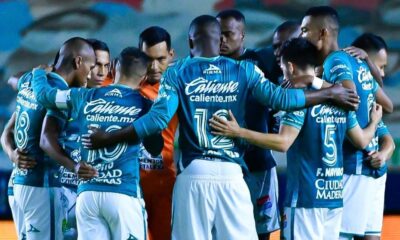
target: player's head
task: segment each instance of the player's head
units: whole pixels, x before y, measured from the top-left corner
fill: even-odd
[[[365,33],[360,36],[356,38],[352,45],[353,46],[360,48],[367,52],[367,53],[369,57],[378,68],[380,71],[381,76],[384,77],[385,75],[385,71],[384,71],[387,64],[387,47],[386,43],[383,38],[374,34],[370,33]]]
[[[315,75],[314,70],[317,64],[317,59],[318,51],[316,47],[311,43],[307,40],[303,38],[294,38],[283,43],[281,53],[281,66],[285,79],[290,79],[293,77],[304,75]]]
[[[282,45],[285,41],[290,40],[290,39],[299,37],[301,33],[300,27],[300,23],[298,21],[294,21],[288,20],[290,21],[286,21],[277,27],[274,32],[273,37],[272,45],[274,50],[274,54],[276,58],[278,65],[280,62],[280,53]]]
[[[95,52],[96,60],[95,66],[92,71],[91,73],[91,77],[88,81],[87,87],[100,87],[106,78],[109,72],[110,68],[110,52],[108,47],[106,43],[96,39],[87,39],[87,40],[92,46]]]
[[[221,42],[221,47],[220,51],[221,55],[230,57],[234,58],[239,57],[243,48],[244,43],[245,31],[245,18],[243,14],[239,11],[234,9],[228,9],[230,10],[225,10],[218,13],[216,17],[220,24],[221,28],[221,33],[222,37]]]
[[[55,68],[57,72],[62,73],[66,78],[67,83],[72,87],[77,87],[86,86],[87,79],[91,77],[90,74],[95,65],[95,54],[93,49],[91,45],[83,38],[77,37],[73,37],[65,42],[59,51],[57,63],[55,64]]]
[[[334,8],[327,6],[315,6],[317,7],[312,7],[307,10],[303,18],[301,26],[301,36],[307,39],[316,46],[320,52],[323,48],[331,47],[332,43],[337,44],[337,40],[339,29],[339,19],[338,14]]]
[[[173,59],[174,55],[174,51],[171,47],[171,38],[169,33],[164,29],[157,26],[153,26],[146,29],[140,34],[139,39],[139,49],[145,53],[149,57],[151,62],[149,65],[147,72],[147,79],[150,83],[154,83],[159,82],[161,78],[163,73]]]
[[[220,25],[216,18],[212,16],[208,15],[202,15],[195,18],[191,23],[189,29],[189,44],[191,55],[195,56],[212,57],[219,55],[220,50],[221,34],[221,30]]]
[[[148,64],[149,64],[149,60],[148,56],[137,48],[133,47],[128,47],[123,49],[118,57],[116,65],[115,83],[119,83],[128,85],[132,87],[137,87],[141,81],[145,78]]]

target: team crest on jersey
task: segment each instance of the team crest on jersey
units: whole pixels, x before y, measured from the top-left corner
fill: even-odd
[[[105,96],[109,96],[122,98],[122,94],[120,90],[115,88],[115,89],[112,90],[106,93],[105,92]]]
[[[222,73],[220,69],[221,68],[219,68],[216,66],[212,64],[210,64],[208,68],[204,70],[203,69],[203,74],[220,74]]]

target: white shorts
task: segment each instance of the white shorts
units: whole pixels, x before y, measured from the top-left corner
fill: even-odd
[[[15,226],[18,240],[19,239],[25,239],[26,237],[25,227],[24,222],[23,213],[22,211],[16,202],[14,197],[13,195],[9,195],[8,198],[9,204],[12,214],[13,219]]]
[[[35,187],[16,184],[14,187],[14,195],[15,201],[20,209],[22,210],[24,223],[26,232],[26,238],[30,240],[57,239],[62,239],[62,217],[63,219],[61,200],[61,189],[53,187],[48,188],[46,187]]]
[[[367,235],[380,236],[383,222],[384,199],[386,179],[387,175],[386,174],[379,178],[375,178],[362,175],[350,175],[344,174],[343,179],[344,186],[343,193],[343,201],[344,205],[343,210],[343,217],[341,229],[341,235],[343,238],[355,236],[362,236]]]
[[[78,232],[78,240],[99,239],[105,240],[110,239],[133,239],[142,240],[146,239],[146,228],[147,228],[144,204],[144,200],[123,194],[111,192],[104,192],[86,191],[79,194],[77,198],[76,208],[76,212]]]
[[[249,176],[246,179],[251,195],[251,199],[253,204],[254,210],[254,216],[256,224],[257,234],[269,233],[278,230],[280,227],[280,216],[278,204],[278,182],[277,178],[276,167],[274,167],[268,170],[259,172],[251,172]]]
[[[192,240],[223,239],[239,239],[254,240],[258,239],[255,224],[253,213],[253,208],[248,188],[244,180],[241,168],[238,164],[227,162],[217,162],[202,160],[195,160],[178,176],[174,187],[173,196],[172,229],[172,240],[188,239]]]
[[[288,240],[302,239],[313,240],[336,240],[339,238],[341,221],[342,217],[342,208],[291,208],[285,207],[284,214],[283,239]]]
[[[76,215],[75,211],[76,209],[76,205],[77,193],[74,191],[66,187],[62,187],[62,196],[63,218],[63,229],[64,239],[76,239],[77,237],[77,230]]]

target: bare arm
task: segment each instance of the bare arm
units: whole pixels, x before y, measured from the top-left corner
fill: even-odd
[[[71,171],[74,172],[75,162],[71,159],[68,156],[59,144],[58,139],[61,131],[58,122],[56,118],[51,116],[46,116],[44,119],[40,141],[40,146],[50,157],[50,158],[54,160],[59,164]]]
[[[282,152],[286,152],[290,147],[300,132],[297,128],[285,125],[281,126],[279,134],[270,134],[253,131],[245,128],[241,128],[238,124],[231,111],[229,111],[230,116],[231,120],[226,120],[216,116],[209,120],[210,122],[210,126],[214,129],[212,132],[213,134],[227,137],[236,138],[240,138],[244,139],[250,143],[257,146],[274,150]]]
[[[354,146],[360,149],[364,149],[371,141],[375,134],[377,127],[377,126],[381,119],[382,115],[382,108],[380,105],[376,104],[377,105],[374,105],[371,111],[371,119],[369,123],[366,128],[362,129],[359,125],[347,131],[347,135],[350,140]]]
[[[379,138],[379,151],[378,151],[371,153],[367,160],[370,161],[371,166],[374,168],[378,168],[382,167],[387,160],[390,159],[395,149],[395,144],[390,134],[388,134]]]
[[[40,140],[40,147],[53,159],[58,163],[66,168],[72,172],[77,173],[79,178],[86,179],[90,179],[94,177],[98,174],[96,169],[91,166],[86,164],[82,162],[78,164],[68,157],[68,156],[59,144],[58,139],[60,132],[59,124],[56,118],[51,116],[46,116],[43,123],[41,139]]]
[[[381,105],[382,105],[382,110],[383,108],[384,113],[392,113],[393,111],[393,104],[391,100],[386,94],[383,90],[382,88],[379,88],[376,93],[376,102]]]

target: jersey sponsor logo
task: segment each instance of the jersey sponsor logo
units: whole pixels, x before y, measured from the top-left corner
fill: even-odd
[[[164,168],[163,165],[163,160],[161,154],[157,156],[153,156],[149,153],[148,152],[143,145],[143,144],[140,145],[139,156],[140,168],[144,170],[156,170],[156,169],[160,170]]]
[[[350,73],[351,73],[350,69],[347,65],[343,64],[336,64],[338,65],[333,65],[335,66],[330,69],[330,73],[332,74],[340,70]],[[340,59],[336,59],[333,61],[341,61]]]
[[[372,90],[373,88],[373,77],[370,71],[370,70],[363,66],[360,66],[358,70],[357,71],[357,80],[361,85],[363,90]]]
[[[224,83],[219,82],[216,80],[208,80],[201,77],[199,77],[186,84],[185,91],[186,95],[197,94],[221,94],[236,93],[238,90],[239,82],[231,81]]]
[[[222,74],[222,71],[216,66],[212,64],[210,64],[208,68],[204,70],[203,69],[203,74]]]
[[[114,101],[109,102],[101,98],[96,100],[88,102],[84,108],[84,114],[98,113],[103,114],[119,114],[132,116],[136,115],[140,113],[141,109],[134,106],[129,107],[116,104],[115,103]]]
[[[114,185],[121,185],[122,183],[122,179],[123,173],[121,169],[117,168],[114,167],[114,162],[109,162],[111,163],[103,163],[92,166],[98,171],[98,176],[89,180],[86,181],[81,179],[79,183],[88,183],[86,182],[94,183],[98,183]]]
[[[21,105],[26,108],[37,110],[38,106],[37,101],[36,103],[36,98],[31,88],[22,88],[18,93],[16,101]]]
[[[133,117],[140,113],[142,109],[135,106],[124,106],[116,104],[115,105],[115,101],[109,102],[103,99],[99,99],[92,101],[88,102],[84,108],[84,112],[87,121],[96,122],[113,122],[130,123],[134,121],[137,117]],[[113,114],[126,115],[128,116],[117,116]],[[107,114],[109,116],[103,116]]]
[[[238,90],[239,82],[231,81],[222,83],[215,80],[209,80],[199,77],[186,84],[185,90],[185,94],[189,96],[190,101],[197,102],[233,102],[237,101],[237,94]],[[207,94],[213,94],[210,96]]]
[[[316,176],[317,178],[315,181],[314,185],[317,191],[316,194],[316,199],[329,200],[342,199],[343,182],[342,181],[343,172],[343,168],[317,168]]]
[[[112,90],[107,92],[106,94],[105,92],[105,96],[117,97],[121,98],[123,97],[121,92],[120,90],[115,88],[115,89]]]
[[[341,109],[334,106],[326,105],[321,105],[321,104],[313,107],[311,111],[311,117],[316,118],[316,122],[319,123],[334,123],[338,124],[342,123],[346,123],[346,113]]]

